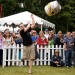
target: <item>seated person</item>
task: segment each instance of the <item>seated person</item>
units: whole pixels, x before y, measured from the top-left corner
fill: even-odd
[[[52,55],[51,66],[57,67],[58,66],[64,66],[64,64],[62,60],[61,61],[61,56],[59,56],[59,51],[57,50],[55,50],[54,53],[53,57]]]

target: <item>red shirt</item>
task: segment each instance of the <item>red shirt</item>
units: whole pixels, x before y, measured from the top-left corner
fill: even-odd
[[[42,46],[48,45],[48,42],[46,38],[42,39],[40,38],[42,37],[38,37],[37,42],[38,45],[44,45]]]

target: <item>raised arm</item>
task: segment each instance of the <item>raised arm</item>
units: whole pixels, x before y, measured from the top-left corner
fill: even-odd
[[[30,22],[28,23],[27,27],[24,27],[24,31],[27,31],[31,26],[32,30],[35,26],[35,24],[34,17],[31,13],[32,23],[31,25]]]
[[[35,27],[35,23],[33,14],[31,14],[32,22],[31,28],[34,28]]]

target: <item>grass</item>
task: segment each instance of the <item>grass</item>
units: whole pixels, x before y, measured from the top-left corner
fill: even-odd
[[[71,68],[63,67],[57,67],[43,66],[33,66],[33,74],[31,75],[75,75],[75,67]],[[18,67],[14,66],[12,67],[6,67],[4,68],[0,67],[0,75],[28,75],[28,66],[19,67],[17,66]]]

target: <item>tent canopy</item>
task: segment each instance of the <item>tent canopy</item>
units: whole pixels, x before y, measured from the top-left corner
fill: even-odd
[[[9,16],[8,17],[0,18],[0,25],[3,26],[6,22],[9,26],[10,25],[13,23],[16,25],[21,24],[19,23],[27,24],[29,21],[31,24],[31,20],[30,15],[33,13],[31,13],[27,11],[23,12]],[[34,16],[35,22],[36,23],[45,25],[52,28],[55,28],[55,25],[54,24],[43,19],[33,14]]]

